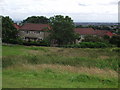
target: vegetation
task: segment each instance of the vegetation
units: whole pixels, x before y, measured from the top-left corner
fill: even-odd
[[[2,17],[2,41],[8,43],[18,43],[19,39],[18,34],[18,30],[12,25],[14,24],[12,20],[12,19],[7,16],[6,17]]]
[[[107,48],[103,49],[101,48],[97,49],[83,48],[65,48],[45,47],[25,46],[17,46],[11,45],[13,46],[3,46],[3,62],[2,60],[3,66],[3,88],[54,88],[117,88],[118,86],[118,62],[120,58],[119,48]]]
[[[52,27],[51,30],[51,37],[50,37],[53,42],[54,43],[58,44],[60,47],[60,45],[64,45],[69,43],[73,43],[77,37],[77,36],[74,31],[74,25],[73,21],[70,17],[66,16],[65,17],[60,15],[56,15],[56,16],[50,18],[50,26]]]
[[[47,17],[41,16],[33,16],[29,17],[21,22],[24,24],[25,23],[33,23],[40,24],[38,23],[44,24],[48,24],[49,23],[49,19]]]
[[[89,35],[87,35],[85,36],[83,41],[86,42],[105,42],[105,39],[101,37],[97,36]]]

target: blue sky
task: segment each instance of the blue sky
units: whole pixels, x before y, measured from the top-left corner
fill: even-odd
[[[66,15],[71,17],[75,22],[117,22],[118,20],[118,1],[120,0],[0,0],[0,15],[9,16],[14,20],[21,20],[25,19],[30,16],[45,16],[49,18],[50,17],[56,15],[62,15],[66,16]]]

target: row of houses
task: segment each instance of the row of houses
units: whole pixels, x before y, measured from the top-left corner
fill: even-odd
[[[49,34],[50,28],[51,27],[47,24],[39,24],[27,23],[23,25],[21,26],[20,26],[16,24],[14,24],[14,27],[18,29],[19,30],[19,34],[22,39],[27,41],[32,40],[34,41],[41,40],[45,39],[48,35],[49,37],[50,32]],[[110,36],[108,37],[112,37],[114,34],[111,32],[107,30],[95,30],[92,28],[75,28],[74,31],[80,35],[80,40],[77,41],[80,42],[83,38],[84,40],[84,36],[89,35],[100,36],[101,37],[105,35]]]

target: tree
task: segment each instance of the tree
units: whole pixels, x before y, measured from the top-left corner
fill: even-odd
[[[5,17],[2,16],[2,41],[8,43],[14,43],[18,38],[18,30],[13,26],[14,22],[13,23],[12,19],[7,16]]]
[[[28,19],[23,20],[22,24],[23,23],[37,23],[48,24],[49,23],[49,19],[43,16],[32,16],[30,17],[26,18]]]
[[[65,16],[65,17],[61,15],[57,15],[55,16],[50,18],[50,26],[52,27],[51,30],[51,37],[50,35],[51,39],[52,40],[56,41],[56,44],[61,45],[70,44],[74,42],[77,37],[76,33],[74,31],[74,26],[75,28],[73,21],[69,16]]]

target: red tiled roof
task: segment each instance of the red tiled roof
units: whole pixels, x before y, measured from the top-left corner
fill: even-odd
[[[12,25],[17,29],[21,28],[20,27],[19,25],[15,24]]]
[[[105,30],[95,30],[96,35],[102,36],[106,35],[111,36],[113,36],[113,33],[109,31]]]
[[[105,35],[111,36],[115,35],[111,32],[106,30],[95,30],[91,28],[77,28],[76,27],[75,32],[80,34],[81,35],[95,35],[104,36]]]
[[[95,34],[94,29],[90,28],[75,28],[75,32],[80,34],[83,35],[94,35]]]
[[[50,26],[47,24],[38,24],[26,23],[28,24],[23,24],[25,25],[21,26],[20,30],[35,30],[40,31],[45,30],[43,31],[50,29]]]

